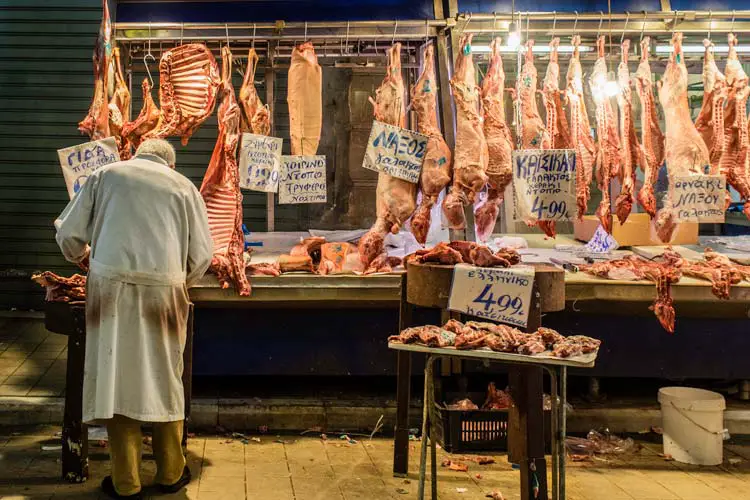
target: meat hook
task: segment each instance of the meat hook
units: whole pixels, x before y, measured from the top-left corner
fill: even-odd
[[[604,16],[604,15],[603,11],[600,11],[600,20],[597,32],[597,40],[601,34],[601,30],[603,22]]]
[[[622,45],[627,28],[630,14],[629,11],[626,11],[626,19],[624,25],[623,30],[620,41],[620,45]]]
[[[398,25],[398,20],[395,20],[394,23],[394,28],[392,40],[392,45],[394,45],[396,40],[397,27]]]
[[[228,23],[225,23],[225,29],[227,48],[229,49],[230,42],[229,35],[228,27]]]
[[[710,42],[711,39],[712,29],[712,11],[713,10],[709,9],[708,23],[708,27],[707,38]]]
[[[642,27],[640,37],[640,41],[642,41],[644,37],[645,29],[646,25],[647,13],[645,10],[643,12],[644,16],[642,24]]]
[[[551,35],[553,39],[555,34],[556,28],[557,15],[556,11],[553,11],[553,19],[552,30]]]
[[[575,17],[573,29],[573,35],[575,35],[576,34],[577,26],[579,18],[579,14],[577,10],[573,12],[575,12]]]
[[[181,23],[180,40],[180,45],[184,44],[183,43],[184,27],[184,22]]]
[[[735,20],[736,14],[736,10],[733,10],[732,13],[732,22],[730,30],[733,34],[734,32]]]
[[[251,48],[255,48],[256,29],[256,23],[253,23],[253,31],[252,35]]]
[[[425,41],[426,43],[429,39],[429,21],[427,18],[425,21]]]
[[[149,21],[148,30],[149,35],[148,37],[147,52],[144,56],[143,61],[147,75],[149,79],[150,84],[153,88],[154,82],[148,64],[149,57],[153,62],[157,62],[155,58],[151,52],[151,24]]]
[[[306,21],[304,24],[304,36],[303,43],[307,41],[307,34],[308,24]]]
[[[674,34],[676,30],[677,24],[678,11],[676,9],[674,12],[674,16],[672,30],[672,34]]]

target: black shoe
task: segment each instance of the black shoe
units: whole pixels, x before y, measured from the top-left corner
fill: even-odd
[[[165,494],[169,494],[176,493],[184,487],[191,481],[192,477],[191,472],[187,464],[184,468],[182,475],[178,481],[171,485],[163,485],[161,484],[157,485],[161,493]]]
[[[143,499],[141,492],[131,495],[127,496],[119,495],[115,490],[111,476],[106,476],[103,480],[101,484],[102,489],[105,494],[114,499],[120,499],[141,500]]]

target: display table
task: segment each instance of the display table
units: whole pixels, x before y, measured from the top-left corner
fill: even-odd
[[[551,378],[552,442],[551,454],[552,462],[552,499],[565,500],[565,458],[567,367],[589,368],[594,366],[594,361],[583,363],[571,360],[527,356],[486,351],[480,351],[432,348],[415,345],[407,345],[390,343],[388,348],[400,351],[425,354],[427,358],[424,376],[423,418],[418,499],[423,500],[427,458],[426,453],[429,438],[431,453],[431,474],[432,500],[437,499],[437,470],[434,414],[435,410],[434,389],[434,362],[441,358],[471,359],[503,364],[541,367],[547,371]],[[521,397],[516,401],[516,410],[520,417],[521,439],[527,452],[519,464],[521,469],[521,498],[525,500],[546,499],[545,477],[546,466],[543,447],[540,452],[537,439],[532,438],[543,434],[543,420],[535,418],[538,414],[529,407],[528,403],[534,403],[533,399]],[[535,492],[534,485],[541,485]]]

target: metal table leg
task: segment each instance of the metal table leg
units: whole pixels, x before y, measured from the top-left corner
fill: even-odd
[[[61,455],[62,475],[63,479],[73,483],[80,483],[86,481],[89,475],[88,454],[88,428],[82,421],[83,397],[82,391],[84,374],[85,345],[86,339],[85,312],[83,308],[72,309],[73,319],[75,326],[75,333],[68,336],[68,355],[66,373],[65,405],[62,432],[62,451]]]
[[[560,392],[560,440],[559,444],[560,448],[559,466],[560,472],[560,500],[565,500],[566,496],[566,450],[565,446],[566,434],[566,417],[567,395],[567,366],[560,366],[560,383],[561,387]]]
[[[558,392],[558,378],[555,369],[545,368],[550,377],[551,395],[551,447],[552,471],[552,499],[559,500],[559,476],[560,471],[559,466],[560,462],[559,457],[559,415]]]
[[[426,468],[428,439],[432,438],[430,431],[430,404],[432,400],[430,393],[432,390],[432,375],[434,356],[427,356],[424,377],[423,415],[422,428],[422,437],[420,457],[420,466],[418,490],[418,500],[424,500],[424,489],[426,477]],[[433,477],[433,484],[435,484],[435,477]]]

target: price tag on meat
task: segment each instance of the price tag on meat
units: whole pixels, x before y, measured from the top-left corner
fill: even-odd
[[[601,224],[599,224],[594,234],[584,247],[589,253],[608,253],[614,251],[619,247],[619,244],[611,234],[607,233]]]
[[[575,175],[576,159],[574,150],[540,150],[521,150],[513,151],[513,179],[516,219],[531,222],[543,220],[561,221],[570,220],[576,208]]]
[[[726,179],[720,175],[695,175],[675,177],[671,183],[671,198],[676,220],[687,222],[714,223],[723,223],[725,219]]]
[[[282,139],[260,135],[244,133],[242,139],[239,162],[240,178],[240,187],[257,191],[268,192],[277,192],[278,188],[281,165]]]
[[[90,175],[104,165],[120,161],[118,150],[114,137],[109,137],[104,139],[90,142],[58,150],[57,152],[70,198],[74,196],[83,186]]]
[[[372,170],[379,171],[415,184],[419,181],[420,174],[425,155],[428,137],[424,135],[374,120],[363,161],[363,167]]]
[[[523,327],[527,326],[535,270],[529,266],[517,266],[510,268],[484,268],[463,264],[457,264],[454,269],[448,307],[451,310],[482,318]]]
[[[279,184],[279,204],[316,203],[327,203],[326,157],[321,155],[316,156],[282,156],[281,172]]]

